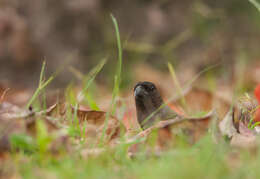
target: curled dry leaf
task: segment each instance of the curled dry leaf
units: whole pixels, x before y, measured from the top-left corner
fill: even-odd
[[[257,130],[251,129],[248,128],[248,121],[250,117],[250,113],[247,112],[248,109],[251,109],[252,105],[251,103],[245,103],[244,102],[243,107],[247,107],[242,109],[245,111],[241,111],[241,107],[239,113],[241,113],[237,117],[234,113],[234,109],[228,112],[223,120],[220,122],[219,127],[220,131],[223,136],[227,136],[231,138],[230,145],[234,147],[244,148],[248,149],[255,148],[257,145],[257,138],[256,133],[257,135]],[[238,117],[238,119],[237,120],[234,118]],[[236,123],[234,122],[237,121]]]
[[[116,118],[112,116],[107,116],[107,113],[103,111],[95,111],[84,108],[86,107],[80,106],[77,110],[73,107],[72,110],[73,114],[76,110],[79,123],[83,128],[85,127],[86,129],[85,134],[86,132],[86,137],[94,136],[98,138],[100,138],[103,132],[104,128],[106,128],[105,134],[105,138],[109,141],[118,137],[119,137],[121,128],[120,121]]]
[[[226,115],[223,120],[219,123],[219,127],[220,131],[223,136],[228,136],[230,138],[237,134],[238,132],[233,122],[234,118],[234,111],[232,110],[230,110]]]

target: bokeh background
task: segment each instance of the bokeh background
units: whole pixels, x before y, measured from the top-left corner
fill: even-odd
[[[168,73],[167,62],[172,62],[180,79],[185,81],[210,65],[221,64],[213,71],[216,77],[222,77],[228,81],[233,79],[235,73],[240,73],[240,77],[246,77],[245,73],[251,73],[255,77],[249,79],[259,83],[259,70],[258,66],[260,59],[260,14],[257,10],[249,1],[242,0],[130,0],[51,0],[0,0],[0,84],[15,87],[35,88],[38,84],[39,75],[43,60],[47,61],[47,75],[53,73],[68,61],[70,66],[85,74],[103,58],[107,58],[108,62],[97,78],[100,83],[109,86],[113,86],[113,77],[117,60],[117,50],[115,32],[110,15],[111,13],[117,18],[123,47],[123,62],[122,89],[126,89],[145,76],[158,76],[157,73]],[[65,87],[76,77],[66,68],[57,77],[50,87],[57,88]]]

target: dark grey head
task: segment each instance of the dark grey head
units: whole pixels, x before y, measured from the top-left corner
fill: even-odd
[[[146,121],[144,121],[148,116],[160,107],[163,103],[162,97],[161,96],[158,90],[154,84],[150,82],[140,82],[138,83],[137,83],[134,89],[134,93],[136,106],[137,116],[138,121],[142,128],[150,124],[155,120],[154,117]]]
[[[134,93],[136,106],[137,116],[138,121],[141,127],[144,129],[151,126],[157,120],[165,120],[176,117],[177,115],[176,113],[167,106],[165,105],[159,91],[158,90],[154,84],[150,82],[138,82],[134,88]],[[157,111],[150,119],[146,119],[155,111]]]

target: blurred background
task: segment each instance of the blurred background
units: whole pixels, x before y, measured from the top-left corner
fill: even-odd
[[[50,86],[54,88],[62,88],[68,86],[76,77],[67,67],[71,67],[86,75],[102,58],[107,58],[108,62],[96,79],[99,83],[109,87],[113,87],[113,77],[117,60],[117,47],[114,27],[110,16],[111,12],[118,21],[123,49],[123,60],[122,89],[129,89],[137,81],[154,79],[159,81],[169,74],[167,67],[168,62],[172,63],[181,82],[188,80],[208,66],[219,64],[215,69],[208,72],[207,77],[221,78],[223,83],[229,83],[236,78],[246,78],[246,82],[250,81],[251,85],[259,82],[260,40],[260,14],[254,6],[245,0],[137,0],[54,0],[0,0],[0,84],[6,86],[14,88],[34,88],[38,85],[38,81],[43,60],[47,61],[47,74],[50,75],[62,66],[66,65],[65,69],[59,74]]]

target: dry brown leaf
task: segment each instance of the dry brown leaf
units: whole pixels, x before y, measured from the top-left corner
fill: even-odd
[[[234,111],[232,110],[230,110],[226,115],[223,120],[219,123],[219,127],[220,131],[223,136],[228,136],[230,138],[237,134],[238,132],[233,122],[234,120]]]
[[[35,114],[34,113],[34,112],[27,110],[21,109],[21,108],[17,106],[7,102],[4,102],[0,104],[0,118],[5,119],[12,119],[16,118],[16,119],[20,118],[24,118],[29,117]]]
[[[231,140],[231,146],[236,147],[249,149],[257,147],[256,136],[252,135],[253,136],[247,136],[239,134],[237,134],[233,136]]]
[[[187,105],[189,109],[189,111],[210,111],[212,109],[213,101],[213,97],[212,93],[206,90],[201,89],[197,88],[192,88],[185,96],[185,98]]]
[[[143,138],[147,138],[151,133],[154,129],[159,129],[158,142],[159,145],[164,146],[169,144],[166,144],[170,141],[171,141],[173,134],[174,136],[173,132],[172,134],[173,128],[179,128],[181,124],[186,123],[191,123],[190,128],[189,128],[192,133],[192,137],[197,140],[201,136],[203,135],[208,128],[208,125],[210,120],[213,113],[214,112],[209,112],[208,114],[200,118],[184,118],[179,116],[174,119],[159,122],[153,126],[141,132],[133,138],[129,140],[132,141]],[[186,124],[184,128],[188,129]]]
[[[107,113],[103,111],[94,111],[84,107],[85,106],[80,106],[77,110],[77,115],[80,125],[85,125],[86,128],[86,137],[90,137],[88,135],[94,136],[95,134],[98,139],[100,137],[105,127],[106,129],[105,133],[106,135],[106,139],[109,141],[118,137],[119,137],[121,128],[120,121],[114,117],[112,116],[108,116],[107,118]],[[74,113],[75,109],[76,108],[72,108],[72,112]]]
[[[179,128],[181,124],[186,123],[190,123],[192,128],[188,129],[193,129],[192,133],[190,137],[195,141],[195,139],[198,140],[205,132],[208,128],[208,124],[210,119],[213,114],[213,112],[211,112],[209,113],[203,117],[199,118],[193,118],[185,119],[181,117],[178,117],[174,119],[159,122],[153,126],[141,132],[137,135],[134,137],[130,138],[127,142],[132,143],[136,143],[129,147],[128,152],[129,157],[133,157],[139,152],[141,148],[145,147],[146,151],[146,153],[150,153],[147,151],[152,151],[156,153],[157,154],[161,153],[162,150],[166,150],[174,146],[175,139],[176,135],[173,131],[174,128]],[[151,148],[147,145],[150,135],[154,130],[157,130],[158,132],[156,144],[154,148]],[[200,125],[200,123],[204,123],[205,121],[206,125],[204,124]],[[139,140],[141,140],[137,143],[135,142]],[[187,125],[183,128],[187,127]]]
[[[234,147],[249,149],[253,149],[257,147],[258,143],[256,139],[257,139],[257,135],[256,137],[257,132],[256,130],[250,129],[248,127],[248,120],[250,116],[249,112],[243,111],[245,112],[240,111],[240,117],[235,124],[235,117],[234,112],[235,108],[233,110],[229,111],[224,119],[220,122],[219,126],[221,133],[223,136],[227,136],[231,138],[230,145]],[[243,107],[248,107],[245,109],[249,109],[251,106],[252,108],[251,103],[245,103],[244,102]]]
[[[186,91],[185,91],[184,95],[187,109],[189,113],[192,113],[202,111],[209,111],[213,108],[215,108],[218,114],[221,118],[225,116],[222,114],[226,114],[228,111],[230,107],[230,102],[214,94],[208,90],[196,87],[193,87]],[[181,99],[179,96],[176,101],[172,103],[175,107],[181,106]]]
[[[164,144],[166,145],[161,145],[161,147],[164,147],[168,145],[173,145],[168,143],[170,143],[174,142],[174,137],[176,137],[180,131],[181,129],[188,138],[190,143],[192,144],[199,140],[201,137],[205,135],[205,134],[208,130],[210,121],[212,117],[213,113],[212,111],[206,115],[202,117],[194,118],[189,117],[182,121],[180,120],[179,122],[167,125],[166,126],[159,129],[159,134],[162,133],[163,133],[162,138],[160,134],[158,137],[158,143],[160,144]]]

